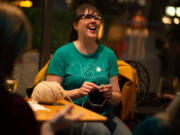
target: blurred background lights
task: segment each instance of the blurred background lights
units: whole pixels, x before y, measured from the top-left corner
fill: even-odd
[[[128,2],[126,3],[131,2],[135,2],[135,0],[117,0],[118,3],[121,3]]]
[[[176,7],[171,6],[167,6],[165,10],[166,14],[170,16],[175,16],[176,11],[175,8]]]
[[[66,4],[71,4],[73,1],[74,0],[65,0]]]
[[[21,7],[32,7],[32,2],[30,1],[21,1],[20,4]]]
[[[180,20],[178,18],[174,18],[174,22],[175,24],[179,24],[180,22]]]
[[[118,3],[123,3],[125,1],[123,0],[118,0]]]
[[[176,16],[180,17],[180,7],[176,7]]]
[[[13,3],[18,6],[23,7],[27,7],[28,8],[32,7],[33,3],[29,0],[20,1],[22,0],[18,1],[14,1]]]
[[[138,0],[137,3],[138,1],[139,5],[144,6],[146,5],[146,1],[144,0]]]
[[[171,24],[172,22],[170,18],[166,16],[162,17],[162,22],[165,24]]]

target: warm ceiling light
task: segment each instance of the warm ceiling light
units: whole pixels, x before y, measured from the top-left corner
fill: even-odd
[[[175,24],[179,24],[180,22],[180,20],[178,18],[174,18],[174,22]]]
[[[172,23],[170,18],[166,16],[165,15],[162,19],[162,22],[165,24],[171,24]]]
[[[28,7],[26,8],[32,7],[33,3],[29,0],[20,1],[22,0],[18,1],[14,1],[13,3],[18,6],[23,7]]]
[[[28,0],[26,1],[20,1],[19,6],[22,7],[32,7],[32,2]]]
[[[180,7],[176,7],[176,16],[180,17]]]
[[[175,16],[175,12],[176,13],[175,7],[171,6],[167,6],[165,11],[167,15],[171,16]]]

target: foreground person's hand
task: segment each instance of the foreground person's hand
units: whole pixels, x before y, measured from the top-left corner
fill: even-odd
[[[55,131],[59,130],[69,125],[73,122],[78,121],[83,115],[82,113],[76,114],[78,115],[73,115],[72,112],[73,107],[69,105],[69,106],[66,107],[66,108],[55,113],[51,119],[43,124],[41,130],[41,135],[53,135]]]

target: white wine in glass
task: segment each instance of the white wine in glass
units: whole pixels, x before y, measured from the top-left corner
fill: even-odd
[[[15,80],[8,79],[7,81],[6,79],[6,85],[8,89],[9,92],[11,93],[16,91],[18,84],[19,83]]]

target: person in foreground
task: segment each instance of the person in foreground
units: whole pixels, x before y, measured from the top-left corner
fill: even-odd
[[[133,134],[136,135],[179,135],[180,119],[179,115],[180,111],[180,96],[176,96],[175,98],[170,104],[165,111],[166,112],[159,113],[154,116],[146,118],[142,123],[140,123],[134,131]]]
[[[56,129],[60,129],[62,124],[68,124],[74,121],[79,119],[81,117],[80,115],[76,116],[71,115],[72,106],[68,106],[62,111],[56,113],[50,121],[46,122],[41,126],[36,120],[32,110],[29,105],[20,95],[9,93],[6,87],[6,79],[12,76],[13,68],[16,62],[20,60],[22,54],[29,46],[31,42],[31,29],[28,20],[20,9],[14,6],[4,2],[0,2],[0,104],[1,128],[1,133],[8,135],[16,134],[21,135],[53,135]]]
[[[100,135],[104,134],[107,135],[131,135],[130,131],[124,123],[117,117],[113,113],[113,106],[119,105],[121,96],[120,88],[118,82],[118,70],[116,57],[113,51],[107,47],[99,43],[97,38],[100,26],[103,21],[101,13],[93,6],[88,4],[83,4],[78,7],[75,14],[72,30],[68,43],[57,49],[55,53],[52,58],[48,67],[46,81],[55,81],[61,84],[65,90],[65,95],[71,97],[74,103],[106,116],[108,117],[108,121],[104,123],[99,122],[81,123],[73,125],[75,134],[83,134],[91,135],[95,134]],[[100,106],[92,104],[96,102],[95,100],[100,100],[101,104]],[[69,129],[64,131],[68,134],[66,131],[70,131]]]
[[[154,116],[146,118],[142,123],[140,123],[134,131],[133,134],[136,135],[179,135],[180,133],[180,128],[179,130],[180,124],[180,106],[179,83],[180,73],[178,69],[179,69],[180,49],[180,27],[178,26],[174,26],[167,34],[167,42],[172,50],[170,50],[173,56],[175,64],[174,68],[177,68],[172,71],[173,76],[177,78],[176,79],[173,83],[174,90],[174,94],[164,93],[163,92],[162,98],[165,99],[170,99],[171,102],[170,103],[165,111],[161,113],[159,113]],[[173,77],[171,76],[166,76],[169,77]]]

